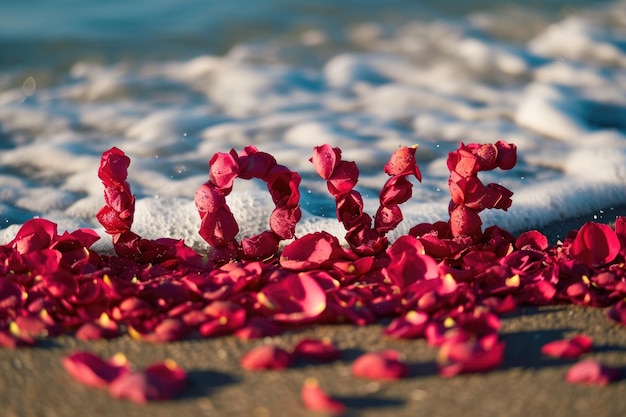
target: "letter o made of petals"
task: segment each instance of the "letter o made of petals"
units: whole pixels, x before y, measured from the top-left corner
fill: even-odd
[[[228,249],[233,251],[235,256],[250,259],[265,259],[275,254],[278,250],[280,240],[293,238],[295,234],[295,227],[301,216],[299,187],[300,175],[277,163],[271,155],[258,151],[254,146],[248,146],[237,155],[234,149],[227,153],[216,153],[210,160],[210,172],[209,181],[200,186],[195,195],[195,203],[201,218],[200,235],[212,246],[217,249]],[[243,238],[240,243],[235,239],[239,231],[239,227],[225,199],[232,190],[233,181],[237,178],[248,180],[255,178],[265,182],[275,205],[269,220],[269,229],[255,236]]]

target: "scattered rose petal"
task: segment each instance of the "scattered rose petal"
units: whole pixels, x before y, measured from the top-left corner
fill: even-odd
[[[576,359],[585,353],[591,352],[592,344],[592,339],[584,335],[578,335],[566,340],[557,340],[543,345],[541,349],[541,353],[548,356],[565,359]]]
[[[130,372],[130,366],[126,357],[122,354],[118,354],[108,360],[105,360],[96,355],[86,351],[80,351],[63,358],[62,363],[67,372],[78,381],[86,385],[100,388],[106,387],[122,375]]]
[[[241,358],[240,363],[243,368],[251,371],[266,370],[281,370],[289,367],[293,360],[292,355],[284,349],[270,345],[261,345],[261,346],[254,348],[248,352]]]
[[[324,338],[320,340],[316,339],[303,339],[297,343],[293,350],[293,354],[297,357],[303,358],[320,362],[327,362],[336,360],[341,357],[341,351],[335,347],[332,341],[328,338]]]
[[[233,334],[237,337],[244,340],[257,339],[277,335],[282,333],[283,329],[273,322],[261,317],[252,317],[241,327]]]
[[[307,378],[304,382],[301,392],[301,399],[304,406],[310,411],[326,413],[334,415],[340,415],[344,413],[346,408],[344,404],[339,401],[332,398],[323,390],[319,386],[318,380],[314,378]]]
[[[261,290],[258,294],[258,301],[272,312],[273,319],[280,322],[299,323],[311,321],[323,313],[326,307],[326,296],[325,292],[313,276],[308,273],[302,272],[303,273],[291,274],[277,282],[268,285]]]
[[[479,341],[463,338],[465,337],[457,338],[453,337],[447,340],[441,345],[437,359],[440,367],[439,374],[444,377],[449,377],[463,373],[467,373],[486,372],[496,368],[503,362],[505,343],[498,340],[497,334],[493,334],[483,338]]]
[[[373,353],[365,353],[356,359],[352,366],[352,374],[357,377],[362,378],[376,380],[395,380],[403,378],[407,376],[409,371],[408,367],[404,362],[400,361],[398,352],[393,350],[382,350],[384,351]]]
[[[140,372],[129,372],[122,375],[115,379],[109,386],[109,392],[112,397],[120,399],[126,399],[141,404],[151,401],[160,400],[168,400],[183,390],[187,384],[187,374],[181,367],[171,360],[166,360],[165,362],[152,365]]]
[[[619,369],[606,366],[593,359],[587,359],[574,364],[568,371],[565,378],[568,383],[577,384],[584,384],[604,386],[612,382],[618,381],[621,377],[621,373]]]

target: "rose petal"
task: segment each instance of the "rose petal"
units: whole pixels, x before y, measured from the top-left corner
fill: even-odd
[[[163,363],[156,364],[149,367],[144,372],[130,372],[122,375],[113,381],[109,387],[109,392],[112,397],[120,399],[127,399],[136,403],[143,404],[149,401],[170,399],[184,389],[187,384],[187,375],[185,371],[172,360],[168,360]]]
[[[316,172],[325,180],[329,179],[336,168],[341,158],[341,150],[338,148],[332,148],[329,144],[315,147],[314,150],[313,156],[310,160],[313,164]]]
[[[226,301],[214,301],[203,309],[203,313],[212,318],[212,320],[208,321],[200,326],[199,330],[201,335],[205,337],[223,335],[232,333],[244,325],[246,318],[246,310],[236,304]]]
[[[571,255],[591,266],[597,266],[609,263],[614,259],[620,251],[621,247],[620,242],[616,234],[608,225],[591,222],[586,222],[578,232],[570,248]]]
[[[210,168],[209,175],[210,181],[218,187],[227,189],[232,188],[233,183],[239,172],[237,156],[235,151],[232,149],[230,153],[226,153],[218,152],[213,155],[209,162]]]
[[[272,312],[274,320],[281,322],[297,323],[310,322],[323,313],[326,307],[326,295],[323,289],[313,276],[305,272],[301,272],[296,274],[291,274],[279,281],[268,285],[261,290],[257,295],[258,301]]]
[[[577,363],[571,367],[566,374],[565,378],[568,383],[577,384],[585,384],[605,386],[612,382],[618,381],[621,377],[621,373],[619,369],[606,366],[593,359],[587,359]]]
[[[96,387],[105,387],[121,376],[130,372],[130,366],[128,361],[123,354],[118,354],[107,361],[92,353],[85,351],[81,351],[67,356],[62,359],[63,366],[70,375],[80,382],[86,385]]]
[[[344,413],[346,408],[344,404],[337,400],[333,399],[323,390],[319,386],[317,379],[313,378],[307,378],[304,383],[301,392],[301,399],[304,406],[310,411],[328,413],[334,415],[340,415]]]
[[[498,367],[502,363],[504,356],[504,342],[499,341],[496,333],[485,337],[479,341],[472,340],[468,340],[464,338],[452,338],[447,340],[441,345],[438,357],[438,362],[440,366],[439,374],[444,377],[449,377],[463,373],[487,372]]]
[[[541,353],[548,356],[565,359],[575,359],[581,356],[582,354],[590,352],[593,344],[592,339],[585,335],[578,335],[568,340],[557,340],[543,345],[541,349]]]
[[[243,368],[251,371],[266,370],[279,370],[284,369],[290,366],[293,360],[292,355],[284,349],[270,345],[261,345],[261,346],[254,348],[248,352],[241,358],[240,363]]]
[[[415,153],[417,149],[417,145],[410,147],[401,147],[393,153],[388,163],[385,165],[384,170],[388,175],[393,175],[410,174],[415,176],[420,182],[422,178],[415,157]]]
[[[282,252],[280,259],[280,263],[282,267],[299,271],[319,268],[324,263],[330,260],[339,258],[343,253],[339,242],[337,238],[326,232],[317,232],[302,236],[285,247]]]
[[[273,322],[261,317],[252,317],[233,334],[238,338],[244,340],[256,339],[281,334],[284,330]]]
[[[341,351],[335,347],[332,341],[328,338],[324,338],[320,340],[314,339],[303,339],[297,343],[293,350],[293,354],[297,357],[303,358],[320,362],[327,362],[336,360],[341,357]]]
[[[409,370],[407,365],[398,359],[399,353],[393,350],[385,350],[377,353],[365,353],[356,359],[352,366],[352,374],[357,377],[362,378],[376,380],[396,380],[407,376]]]
[[[397,318],[388,325],[384,330],[384,334],[391,337],[396,338],[412,339],[425,337],[425,333],[426,327],[429,321],[429,317],[428,314],[422,312],[411,310],[403,316]]]

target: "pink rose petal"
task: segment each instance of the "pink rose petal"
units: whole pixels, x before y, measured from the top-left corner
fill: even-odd
[[[301,400],[304,406],[310,411],[319,412],[335,415],[340,415],[344,413],[346,408],[344,404],[339,401],[332,398],[323,390],[319,386],[317,379],[313,378],[307,378],[304,383],[301,392]]]
[[[357,377],[374,380],[395,380],[403,378],[407,376],[409,371],[408,367],[404,362],[400,361],[398,352],[393,350],[386,350],[376,353],[365,353],[356,359],[352,366],[352,374]]]
[[[258,301],[272,312],[272,316],[275,320],[280,322],[297,323],[309,322],[321,315],[326,308],[326,295],[324,290],[312,275],[305,272],[295,274],[291,274],[277,282],[268,285],[261,290],[257,295]]]
[[[67,372],[78,381],[86,385],[100,388],[106,387],[122,375],[130,372],[130,365],[124,355],[118,354],[109,360],[105,360],[96,355],[86,351],[80,351],[63,358],[62,363]]]
[[[557,340],[543,345],[541,349],[541,353],[548,356],[565,359],[576,359],[585,353],[591,352],[593,342],[592,339],[584,335],[578,335],[566,340]]]
[[[608,367],[593,359],[586,359],[575,364],[571,367],[566,374],[565,378],[568,383],[577,384],[583,384],[605,386],[612,382],[618,381],[621,377],[621,373],[619,369]]]
[[[109,387],[109,392],[112,397],[120,399],[126,399],[141,404],[151,401],[162,400],[168,400],[183,390],[187,384],[187,373],[172,360],[168,360],[162,363],[155,364],[147,368],[143,371],[125,373],[114,380]]]
[[[266,370],[281,370],[289,367],[293,360],[292,355],[284,349],[270,345],[262,345],[249,351],[241,358],[240,363],[243,368],[251,371]]]

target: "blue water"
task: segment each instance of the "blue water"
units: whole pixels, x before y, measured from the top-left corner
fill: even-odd
[[[223,53],[233,46],[242,42],[257,42],[274,38],[288,39],[303,30],[316,28],[327,31],[340,31],[356,23],[371,21],[393,25],[398,25],[414,19],[425,20],[459,18],[472,13],[488,11],[497,13],[515,10],[529,10],[551,20],[576,12],[580,8],[608,3],[602,0],[535,0],[520,2],[507,2],[496,0],[457,1],[453,0],[425,1],[399,0],[199,0],[31,0],[27,1],[3,0],[0,4],[0,65],[4,68],[67,66],[77,58],[95,58],[110,62],[168,58],[173,59],[191,57],[201,53]],[[343,41],[339,35],[334,43],[339,44]]]

